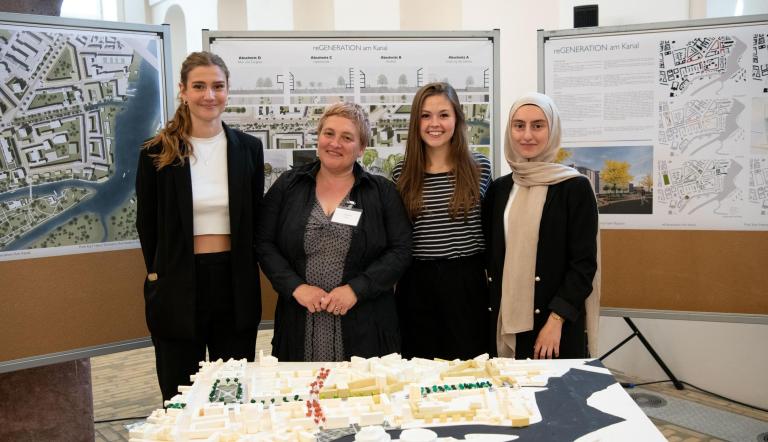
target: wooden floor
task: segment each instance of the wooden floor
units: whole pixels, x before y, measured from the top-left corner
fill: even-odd
[[[127,419],[113,422],[95,423],[96,441],[128,441],[127,425],[142,420],[154,410],[162,407],[162,400],[155,373],[153,347],[148,347],[126,352],[91,358],[93,384],[94,412],[96,422],[117,419]],[[753,419],[757,422],[758,433],[748,439],[755,442],[768,440],[768,414],[718,399],[692,389],[678,391],[669,383],[643,386],[635,390],[627,390],[631,394],[635,392],[644,392],[645,397],[652,397],[657,393],[662,397],[679,399],[706,406],[705,410],[713,410],[718,419],[746,417]],[[693,428],[687,428],[675,422],[670,422],[658,417],[650,417],[668,440],[691,442],[728,440],[703,433]],[[259,331],[257,342],[257,350],[269,351],[272,334],[271,330]],[[614,373],[619,380],[639,383],[643,380],[629,378],[619,373]],[[761,424],[765,424],[764,435],[760,435]]]

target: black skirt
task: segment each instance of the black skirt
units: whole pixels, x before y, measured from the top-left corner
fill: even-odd
[[[488,290],[482,254],[452,259],[426,260],[416,260],[397,284],[396,294],[402,339],[402,353],[404,357],[438,358],[450,360],[455,359],[470,359],[489,351],[486,333],[489,326]]]

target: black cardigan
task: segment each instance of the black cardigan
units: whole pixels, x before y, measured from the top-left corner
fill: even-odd
[[[169,339],[190,339],[194,337],[195,321],[195,273],[193,235],[192,193],[189,161],[157,170],[150,155],[159,152],[160,146],[156,145],[140,151],[136,181],[137,207],[136,224],[147,272],[159,275],[156,281],[144,280],[145,311],[148,328],[153,336]],[[223,125],[227,141],[227,155],[232,275],[235,315],[232,319],[239,330],[257,330],[261,317],[261,303],[259,275],[254,248],[255,227],[264,186],[263,144],[256,138]]]
[[[537,336],[552,310],[565,319],[560,346],[561,357],[585,357],[583,346],[586,342],[584,334],[585,312],[584,302],[592,290],[592,283],[597,267],[597,250],[596,239],[598,224],[598,213],[593,191],[587,177],[580,176],[549,186],[541,218],[537,251],[535,280],[533,333]],[[483,226],[486,239],[487,263],[490,292],[492,351],[495,351],[495,334],[501,298],[502,277],[506,250],[503,220],[503,215],[513,184],[511,173],[493,182],[486,195],[483,206]],[[531,349],[521,349],[518,353],[524,355]]]
[[[346,360],[352,356],[371,357],[400,351],[400,338],[394,298],[393,287],[411,262],[411,225],[401,200],[393,183],[382,177],[366,173],[356,162],[354,168],[355,181],[349,197],[362,212],[358,225],[354,227],[341,284],[349,284],[357,296],[357,304],[342,317],[342,333]],[[306,260],[304,249],[304,235],[306,223],[315,199],[315,177],[320,164],[316,162],[283,173],[268,191],[263,201],[257,248],[262,269],[278,294],[273,342],[273,355],[284,361],[302,361],[304,356],[304,338],[306,309],[293,298],[294,289],[305,282]]]

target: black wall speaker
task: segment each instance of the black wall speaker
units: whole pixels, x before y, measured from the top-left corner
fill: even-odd
[[[597,3],[592,5],[586,5],[574,6],[574,28],[598,26],[598,7]]]

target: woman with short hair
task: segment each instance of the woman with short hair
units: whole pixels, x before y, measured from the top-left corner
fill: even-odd
[[[318,125],[318,160],[283,173],[265,195],[258,235],[258,252],[263,271],[278,293],[272,353],[282,361],[348,361],[352,356],[373,357],[400,351],[400,337],[393,293],[394,285],[410,262],[411,229],[401,201],[393,184],[384,178],[367,173],[357,162],[367,145],[370,135],[368,118],[361,106],[353,103],[337,103],[328,107]]]

